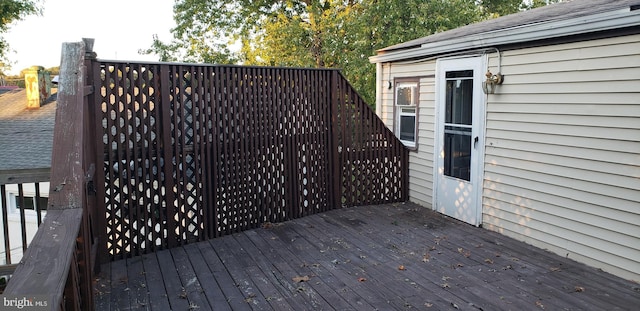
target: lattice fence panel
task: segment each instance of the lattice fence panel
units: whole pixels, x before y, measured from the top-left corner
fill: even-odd
[[[158,66],[134,66],[118,63],[107,63],[99,67],[100,84],[95,92],[99,108],[96,122],[102,141],[103,168],[99,176],[103,176],[104,181],[98,192],[105,204],[106,244],[108,253],[112,256],[121,258],[130,254],[139,254],[143,250],[161,248],[165,246],[163,237],[166,236],[165,217],[166,202],[163,171],[165,160],[161,152],[161,113],[159,105],[157,81]]]
[[[334,127],[338,128],[337,132],[340,174],[341,195],[340,201],[343,206],[353,206],[405,201],[408,193],[408,151],[394,135],[375,114],[373,110],[368,106],[341,75],[336,81],[335,96],[338,99],[334,102],[337,122]]]
[[[96,93],[98,138],[102,140],[103,167],[96,176],[101,179],[98,195],[104,203],[106,256],[117,259],[202,240],[257,227],[266,222],[278,222],[345,206],[391,202],[406,199],[406,150],[337,71],[279,68],[227,66],[209,66],[190,64],[142,64],[101,62],[98,67]]]
[[[203,213],[204,206],[202,200],[203,183],[198,181],[202,180],[203,171],[197,160],[200,154],[196,150],[200,144],[207,141],[196,141],[197,136],[204,124],[200,118],[202,114],[202,107],[206,105],[206,100],[201,96],[203,76],[201,70],[196,70],[191,66],[176,65],[178,66],[169,66],[170,77],[168,98],[169,102],[169,113],[171,134],[172,166],[172,176],[175,183],[168,191],[172,191],[173,201],[168,217],[172,219],[173,228],[170,234],[175,241],[171,240],[170,244],[176,243],[180,245],[191,242],[201,240],[204,228]]]

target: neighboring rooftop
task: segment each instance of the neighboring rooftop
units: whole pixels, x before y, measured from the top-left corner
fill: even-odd
[[[51,96],[37,109],[27,109],[27,95],[25,89],[10,87],[0,87],[0,170],[51,168],[51,156],[56,106],[56,93]]]

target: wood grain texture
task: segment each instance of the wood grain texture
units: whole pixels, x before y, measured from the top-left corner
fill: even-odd
[[[84,191],[84,173],[85,173],[83,152],[84,134],[83,119],[85,106],[83,89],[86,77],[85,76],[84,63],[85,47],[83,42],[63,43],[62,51],[57,100],[57,107],[51,165],[58,172],[51,175],[51,193],[49,199],[49,205],[51,209],[81,208],[84,203],[82,195]]]
[[[25,294],[46,295],[50,297],[49,303],[53,306],[60,306],[63,290],[67,281],[67,277],[72,259],[72,255],[76,248],[76,240],[82,219],[82,209],[53,209],[48,211],[43,223],[34,237],[21,262],[16,269],[3,294]]]
[[[118,288],[127,288],[130,293],[148,292],[140,301],[152,297],[167,297],[184,308],[190,307],[199,310],[520,310],[631,310],[640,305],[640,287],[634,283],[485,229],[473,227],[412,203],[354,207],[330,211],[256,229],[249,230],[144,256],[144,267],[135,264],[136,257],[103,265],[104,272],[126,263],[129,275],[109,290],[108,277],[100,278],[95,286],[105,289],[99,299],[104,301],[120,299]],[[96,310],[117,310],[112,304],[96,305]],[[147,310],[143,305],[135,307],[132,299],[131,310]],[[158,279],[158,263],[163,277]],[[153,283],[155,287],[142,286],[138,285]],[[181,309],[172,303],[175,311]]]
[[[93,276],[93,264],[91,252],[93,240],[91,218],[94,200],[87,197],[87,180],[93,178],[92,172],[96,167],[89,162],[96,157],[89,149],[89,157],[85,154],[86,148],[95,148],[88,140],[90,131],[87,127],[88,117],[85,92],[91,89],[85,86],[87,71],[85,67],[85,42],[63,43],[56,112],[56,125],[54,130],[49,198],[46,217],[38,230],[11,279],[5,293],[20,295],[45,295],[49,297],[48,304],[52,310],[64,309],[69,310],[93,310],[93,295],[91,283]],[[21,210],[23,232],[25,230],[24,217],[24,210]],[[26,237],[23,233],[23,244],[26,249]],[[19,186],[20,198],[23,187]]]

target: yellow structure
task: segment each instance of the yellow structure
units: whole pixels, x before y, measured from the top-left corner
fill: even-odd
[[[26,70],[25,71],[25,87],[27,91],[27,100],[28,98],[27,108],[32,109],[40,108],[41,106],[51,94],[50,83],[51,85],[50,73],[41,66],[33,66]]]

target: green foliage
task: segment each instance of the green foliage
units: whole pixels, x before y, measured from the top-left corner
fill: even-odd
[[[500,16],[510,14],[518,11],[526,4],[519,0],[482,0],[481,5],[485,12],[492,13],[496,15],[496,16]]]
[[[532,0],[528,1],[524,1],[522,6],[521,7],[522,10],[526,10],[544,6],[551,4],[559,3],[568,0]]]
[[[378,49],[490,18],[516,12],[545,4],[545,0],[406,0],[402,1],[394,0],[177,0],[174,6],[174,17],[177,26],[172,30],[174,38],[170,43],[162,42],[155,36],[153,46],[140,53],[158,55],[161,61],[174,61],[216,63],[239,63],[247,65],[288,66],[297,67],[324,67],[341,68],[346,77],[366,101],[372,105],[375,101],[375,66],[369,63],[368,59]]]
[[[476,5],[475,0],[434,0],[430,1],[414,0],[399,1],[391,0],[366,0],[361,2],[356,14],[356,18],[345,25],[344,31],[349,40],[340,41],[337,57],[337,66],[343,69],[345,76],[367,102],[372,105],[375,103],[375,66],[369,63],[368,57],[375,54],[376,50],[389,46],[469,24],[483,19],[482,13]]]
[[[12,23],[32,14],[40,14],[39,0],[0,0],[0,71],[10,69],[10,63],[6,58],[9,46],[2,34],[6,32],[11,24]]]

